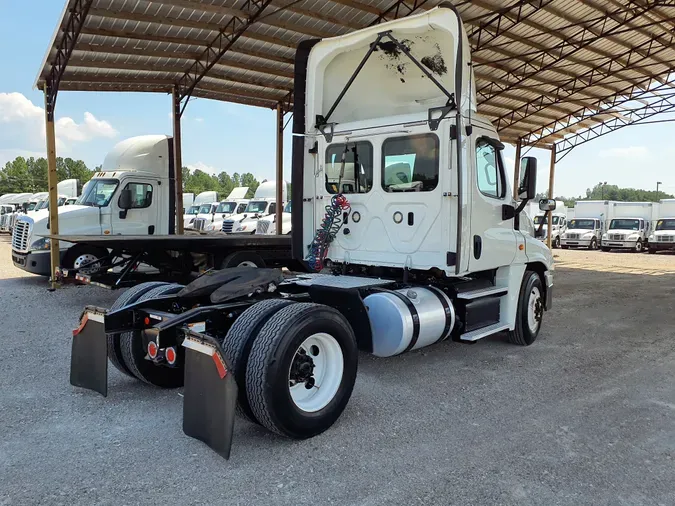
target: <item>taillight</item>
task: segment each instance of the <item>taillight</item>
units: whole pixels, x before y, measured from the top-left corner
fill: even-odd
[[[169,365],[174,365],[176,361],[177,357],[177,353],[175,349],[172,347],[170,347],[165,350],[165,356],[166,360]]]
[[[153,341],[151,341],[148,345],[147,351],[150,358],[154,360],[157,357],[158,353],[158,349],[157,344]]]

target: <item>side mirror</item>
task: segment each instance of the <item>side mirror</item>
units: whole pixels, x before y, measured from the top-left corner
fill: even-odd
[[[520,200],[531,200],[535,198],[536,194],[537,159],[534,157],[522,157],[520,165],[520,178],[518,192],[518,196]]]
[[[552,211],[556,209],[556,205],[557,205],[556,201],[553,199],[543,199],[539,200],[539,209],[542,211]]]
[[[121,191],[119,199],[118,204],[120,208],[119,217],[121,219],[125,219],[127,215],[127,211],[132,207],[132,194],[130,189],[126,188]]]

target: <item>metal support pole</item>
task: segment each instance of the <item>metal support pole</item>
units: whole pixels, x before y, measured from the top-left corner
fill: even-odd
[[[46,140],[48,171],[49,211],[49,231],[50,235],[59,235],[58,210],[58,196],[57,192],[58,178],[56,162],[55,127],[54,121],[53,100],[50,100],[49,94],[50,90],[46,84],[44,88],[45,104]],[[52,290],[57,287],[55,272],[60,263],[59,241],[55,240],[50,240],[50,266],[51,270],[50,277]]]
[[[283,132],[284,122],[283,118],[284,114],[282,104],[278,102],[276,111],[277,115],[276,128],[277,126],[277,135],[276,142],[277,146],[276,173],[276,215],[275,219],[276,223],[276,235],[282,235],[282,221],[284,180],[283,167]]]
[[[553,200],[554,182],[555,173],[556,153],[556,144],[554,143],[551,149],[551,155],[550,166],[549,181],[548,198]],[[552,247],[551,241],[552,235],[552,212],[548,212],[548,224],[547,245],[550,250]]]
[[[182,154],[181,131],[181,106],[180,95],[177,87],[174,87],[172,94],[173,130],[173,150],[175,177],[175,207],[176,233],[181,236],[184,232],[183,227],[183,193],[182,170]]]
[[[522,140],[519,138],[516,144],[515,163],[514,171],[514,175],[513,194],[514,200],[519,201],[518,191],[520,175],[520,165],[522,145]]]

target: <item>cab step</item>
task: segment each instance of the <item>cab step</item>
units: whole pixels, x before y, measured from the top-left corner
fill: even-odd
[[[460,341],[473,342],[477,341],[481,339],[497,333],[510,329],[508,324],[497,323],[460,335]]]
[[[504,287],[498,287],[490,286],[492,287],[478,289],[464,292],[460,292],[457,294],[457,298],[465,300],[473,300],[484,297],[493,296],[500,296],[504,295],[508,293],[508,289]]]

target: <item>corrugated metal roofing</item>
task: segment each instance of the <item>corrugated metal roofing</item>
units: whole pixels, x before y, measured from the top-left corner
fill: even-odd
[[[491,0],[456,1],[472,43],[479,111],[489,117],[507,143],[522,139],[524,144],[550,145],[575,132],[596,128],[604,123],[627,124],[639,117],[675,110],[670,80],[675,60],[675,2],[671,0]],[[294,49],[301,40],[341,34],[438,5],[441,0],[69,0],[36,83],[41,88],[58,64],[59,47],[71,50],[58,90],[170,92],[176,83],[190,83],[188,72],[222,31],[231,32],[234,23],[255,17],[234,43],[196,85],[191,95],[270,108],[292,101]],[[67,36],[82,18],[82,27],[72,46]]]

